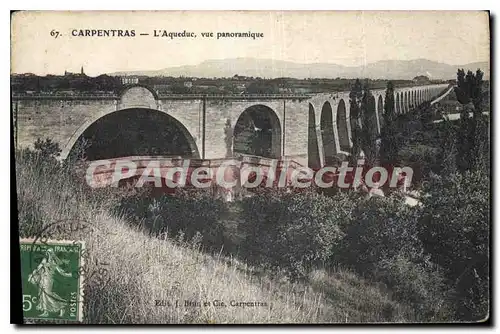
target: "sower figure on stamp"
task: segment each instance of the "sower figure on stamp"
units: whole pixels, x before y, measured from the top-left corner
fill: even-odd
[[[45,317],[49,316],[49,313],[55,312],[59,312],[59,317],[63,317],[67,301],[62,298],[53,291],[54,275],[57,272],[65,277],[70,277],[73,275],[65,271],[59,265],[66,263],[68,260],[62,260],[54,253],[53,249],[48,248],[46,252],[46,255],[36,269],[29,275],[28,280],[31,284],[38,286],[38,299],[37,310],[44,311],[40,316]]]

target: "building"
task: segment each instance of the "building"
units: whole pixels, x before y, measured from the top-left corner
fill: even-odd
[[[80,73],[73,73],[65,70],[64,75],[65,76],[86,76],[85,71],[84,73],[84,68],[82,65]]]
[[[127,85],[138,84],[139,80],[137,77],[131,76],[122,76],[121,78],[121,82],[123,85]]]

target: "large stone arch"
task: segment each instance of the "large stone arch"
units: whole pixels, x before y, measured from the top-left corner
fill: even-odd
[[[129,108],[96,115],[90,118],[75,131],[61,152],[61,159],[65,159],[76,150],[85,150],[89,160],[94,160],[127,156],[154,155],[166,156],[170,155],[194,158],[201,158],[194,137],[181,121],[164,111],[145,108]]]
[[[274,110],[268,106],[261,104],[255,104],[245,109],[239,116],[233,128],[233,152],[236,153],[260,156],[271,158],[280,158],[282,150],[282,127],[278,116]]]
[[[350,143],[348,122],[347,115],[347,110],[346,105],[343,99],[340,99],[337,108],[337,113],[336,118],[338,138],[340,149],[341,151],[348,152],[351,146]]]
[[[326,165],[330,165],[333,163],[333,159],[336,153],[336,144],[333,126],[333,111],[330,102],[326,101],[323,105],[321,112],[320,121],[321,134],[323,147],[324,157],[324,162]]]
[[[309,102],[308,111],[308,166],[314,169],[318,169],[322,167],[321,155],[319,149],[318,136],[317,132],[315,111],[313,105]]]

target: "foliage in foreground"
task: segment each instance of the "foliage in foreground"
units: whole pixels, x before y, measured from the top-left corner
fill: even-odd
[[[220,218],[226,209],[225,204],[221,198],[213,198],[213,195],[207,191],[192,191],[188,192],[180,190],[174,196],[164,195],[159,197],[151,198],[145,194],[139,193],[134,196],[125,197],[120,200],[120,209],[136,221],[142,221],[144,226],[154,235],[165,233],[174,239],[180,235],[185,239],[190,240],[196,237],[200,240],[205,247],[214,250],[220,249],[220,246],[224,244],[223,226]]]
[[[450,319],[452,315],[452,307],[450,301],[450,287],[448,287],[439,267],[432,263],[424,253],[422,242],[418,236],[420,210],[405,204],[401,198],[395,196],[387,198],[380,198],[374,197],[367,201],[360,201],[353,211],[350,221],[345,228],[345,236],[342,241],[339,253],[332,260],[347,266],[364,276],[387,285],[397,299],[414,308],[422,319],[437,321]]]
[[[277,190],[265,190],[258,195],[243,200],[243,222],[237,227],[245,237],[242,247],[249,260],[253,262],[264,263],[275,271],[281,270],[286,272],[292,277],[302,277],[321,263],[327,261],[343,236],[340,226],[341,222],[346,220],[349,214],[347,198],[344,194],[339,194],[334,198],[327,197],[312,191],[293,193]]]
[[[51,224],[63,221],[82,221],[90,227],[82,231],[56,231],[48,237],[54,238],[85,241],[89,258],[85,270],[88,274],[105,271],[105,281],[88,280],[85,284],[84,322],[92,324],[151,323],[201,324],[206,323],[249,323],[382,322],[415,320],[410,309],[392,300],[387,293],[346,270],[315,270],[308,284],[280,282],[280,277],[257,276],[252,268],[232,257],[227,258],[201,252],[197,244],[174,242],[164,234],[155,236],[137,224],[132,224],[134,217],[112,212],[119,203],[113,192],[93,191],[77,183],[69,170],[40,158],[37,154],[16,153],[16,173],[19,227],[21,237],[31,236]],[[208,307],[179,307],[155,306],[156,300],[171,301],[211,301]],[[231,301],[258,301],[267,303],[267,307],[215,307],[213,300],[223,300],[228,306]]]
[[[488,316],[489,304],[489,244],[490,222],[490,182],[489,175],[480,171],[462,173],[458,173],[443,177],[434,177],[425,188],[428,195],[423,198],[423,210],[418,237],[423,241],[425,250],[431,257],[432,261],[444,268],[446,275],[453,283],[458,294],[458,315],[459,319],[476,320],[484,319]]]
[[[411,306],[413,314],[408,317],[419,321],[440,320],[479,320],[487,318],[489,307],[488,237],[489,233],[489,164],[483,160],[483,167],[473,172],[433,178],[423,186],[422,208],[409,208],[396,198],[374,198],[364,202],[342,192],[329,197],[310,191],[290,193],[280,190],[266,190],[242,201],[242,221],[237,228],[243,236],[242,256],[255,266],[273,270],[275,278],[283,278],[283,271],[291,278],[305,280],[320,267],[331,264],[345,266],[370,280],[383,283],[400,303]],[[58,154],[50,142],[40,141],[36,152],[26,151],[17,153],[18,204],[21,236],[32,236],[40,231],[47,222],[79,219],[92,222],[103,228],[98,217],[104,217],[111,222],[107,231],[98,237],[102,240],[113,237],[112,229],[116,226],[127,225],[147,227],[148,232],[143,241],[158,240],[174,244],[166,235],[172,237],[181,234],[189,240],[194,239],[200,240],[207,246],[224,244],[221,217],[225,210],[225,204],[203,193],[191,193],[187,196],[165,197],[152,201],[141,194],[125,198],[112,193],[91,191],[80,186],[68,166],[60,166],[52,157]],[[140,322],[149,317],[135,314],[129,322]],[[118,205],[132,210],[122,210],[119,215],[110,213]],[[196,322],[201,318],[196,317],[169,321]],[[133,278],[132,295],[144,302],[143,296],[137,297],[134,293],[137,283]],[[129,241],[119,237],[115,245],[121,247]],[[126,227],[141,236],[145,230]],[[107,295],[107,290],[99,291],[95,296]],[[117,300],[122,296],[109,296],[110,302]],[[142,259],[148,264],[153,253]],[[132,258],[141,258],[141,254],[133,253]],[[309,310],[319,317],[320,310]],[[198,249],[192,249],[194,255],[201,254]],[[86,240],[92,236],[80,236]],[[95,315],[94,319],[104,320]]]

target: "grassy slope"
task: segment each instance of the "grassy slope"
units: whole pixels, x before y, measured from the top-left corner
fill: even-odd
[[[368,322],[411,321],[413,317],[410,311],[390,299],[388,294],[351,273],[340,270],[330,273],[320,270],[313,272],[308,283],[292,284],[282,280],[254,274],[252,270],[235,259],[204,253],[191,244],[180,245],[168,239],[149,236],[144,231],[130,223],[128,218],[110,214],[115,200],[112,195],[102,196],[76,185],[67,174],[48,169],[41,171],[41,161],[27,160],[18,154],[16,161],[19,219],[22,236],[27,236],[26,228],[41,224],[46,225],[60,220],[73,221],[77,220],[84,221],[93,228],[82,231],[58,232],[52,238],[85,240],[89,253],[87,273],[96,273],[100,270],[106,279],[101,283],[96,275],[87,281],[85,288],[85,322],[90,323],[281,323],[304,322]],[[231,300],[265,302],[269,307],[217,307],[213,306],[180,308],[155,306],[155,299],[162,299],[173,303],[177,300],[206,301],[223,300],[227,305]]]

